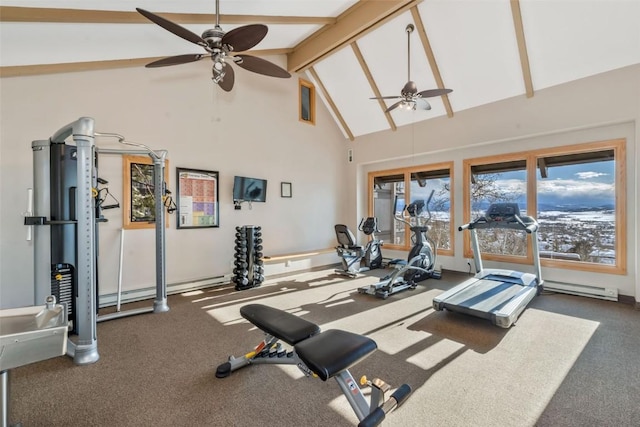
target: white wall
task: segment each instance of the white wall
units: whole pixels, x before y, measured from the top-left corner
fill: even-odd
[[[223,92],[210,81],[209,63],[201,63],[152,70],[136,68],[1,79],[0,188],[0,307],[10,307],[33,304],[33,246],[25,240],[27,230],[22,224],[27,201],[26,191],[32,184],[32,140],[48,138],[60,128],[82,116],[94,117],[97,132],[113,132],[156,149],[168,149],[169,187],[175,193],[175,167],[183,167],[218,171],[220,175],[220,228],[176,229],[175,214],[170,216],[167,234],[167,280],[169,284],[223,275],[231,272],[235,229],[237,225],[253,224],[263,226],[264,254],[276,254],[330,247],[335,244],[333,225],[344,217],[342,200],[346,200],[344,138],[322,104],[318,102],[316,126],[298,122],[298,78],[274,79],[236,69],[236,86],[231,93]],[[126,230],[123,288],[128,290],[155,286],[154,230]],[[122,224],[122,209],[103,211],[109,222],[100,226],[100,294],[115,293],[117,283],[119,235]],[[240,212],[232,208],[232,184],[234,174],[268,179],[267,203],[255,203],[250,211],[245,204]],[[122,202],[122,166],[120,157],[103,155],[99,160],[99,176],[109,181],[109,190]],[[293,198],[280,198],[281,181],[292,182]],[[96,145],[109,148],[124,148],[108,139],[99,138]],[[283,58],[269,58],[277,63]]]
[[[637,267],[640,263],[639,210],[640,189],[639,185],[640,155],[637,149],[640,133],[640,64],[535,92],[534,98],[518,97],[459,112],[452,118],[441,117],[402,127],[395,132],[389,131],[359,137],[354,145],[354,164],[349,166],[349,176],[361,197],[350,203],[349,214],[353,219],[367,214],[367,172],[411,165],[427,164],[454,160],[454,224],[462,224],[462,159],[504,153],[524,151],[539,147],[550,147],[623,137],[627,139],[627,272],[626,276],[599,274],[553,269],[543,269],[545,279],[549,280],[598,286],[617,287],[621,294],[634,296],[640,301],[640,278]],[[439,261],[444,267],[466,272],[468,261],[462,258],[462,233],[455,233],[455,257],[439,257]]]

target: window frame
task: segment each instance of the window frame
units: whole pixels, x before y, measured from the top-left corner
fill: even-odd
[[[626,138],[607,140],[568,145],[513,153],[488,156],[463,160],[463,222],[468,223],[471,219],[471,202],[470,198],[471,168],[478,165],[525,159],[527,180],[526,187],[527,210],[532,212],[534,217],[538,216],[537,192],[538,184],[538,159],[546,157],[568,155],[610,150],[614,151],[615,171],[614,181],[615,185],[615,247],[616,259],[613,265],[570,260],[541,258],[541,266],[545,267],[623,275],[627,273],[627,241],[626,237],[627,223],[627,215],[626,156]],[[527,239],[527,257],[482,253],[482,259],[487,260],[520,264],[533,264],[532,254],[531,239]],[[471,248],[469,233],[464,233],[463,242],[463,257],[472,259],[473,255]]]
[[[437,255],[453,256],[455,252],[454,215],[455,209],[453,192],[454,186],[454,161],[431,164],[383,170],[368,172],[368,216],[374,216],[374,185],[375,179],[382,176],[395,175],[403,175],[404,179],[404,201],[407,206],[411,198],[411,173],[436,171],[445,169],[449,170],[449,183],[450,187],[449,194],[449,235],[450,247],[447,249],[437,248]],[[385,242],[384,245],[387,249],[410,251],[412,244],[410,238],[406,238],[403,245]],[[409,227],[405,225],[405,236],[411,236]]]
[[[526,180],[526,192],[527,206],[537,206],[532,203],[530,188],[531,174],[529,166],[530,161],[528,153],[510,153],[463,160],[463,224],[468,224],[471,220],[471,171],[474,166],[521,161],[525,160]],[[507,255],[498,254],[482,253],[482,259],[503,262],[507,262],[521,264],[533,264],[532,249],[531,239],[527,238],[527,252],[526,256]],[[471,246],[470,233],[466,232],[463,235],[463,258],[473,258],[473,253]],[[533,178],[535,182],[535,174]]]
[[[299,78],[299,121],[303,122],[308,124],[315,125],[316,119],[316,94],[315,87],[312,82]],[[303,88],[309,89],[309,103],[308,107],[309,113],[309,119],[305,119],[303,115]]]

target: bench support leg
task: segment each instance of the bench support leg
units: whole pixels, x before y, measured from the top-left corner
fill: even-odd
[[[361,390],[359,385],[348,370],[345,370],[335,376],[335,378],[340,388],[360,421],[366,417],[370,412],[371,408]],[[376,405],[373,407],[377,407],[377,403]]]
[[[216,377],[220,378],[224,378],[228,376],[233,372],[243,367],[253,364],[289,364],[298,365],[300,360],[294,351],[288,351],[284,350],[279,342],[279,339],[271,335],[266,334],[265,339],[252,351],[242,356],[238,357],[230,356],[228,361],[218,366],[216,373]]]

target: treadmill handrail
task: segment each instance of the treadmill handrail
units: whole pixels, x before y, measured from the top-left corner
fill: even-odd
[[[459,232],[467,229],[486,229],[497,228],[520,229],[530,234],[538,230],[539,226],[536,220],[532,217],[526,216],[522,218],[516,214],[510,217],[511,221],[495,221],[491,219],[487,219],[484,215],[467,224],[458,227]]]

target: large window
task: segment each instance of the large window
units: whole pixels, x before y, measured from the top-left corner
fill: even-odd
[[[505,156],[488,157],[464,161],[464,221],[467,222],[483,213],[492,201],[506,201],[518,203],[522,214],[536,217],[540,225],[538,236],[543,266],[622,274],[626,274],[625,154],[623,139],[532,151]],[[524,233],[499,233],[489,229],[478,234],[482,255],[487,259],[531,263],[531,248]],[[465,256],[471,257],[468,234],[465,233]]]
[[[410,203],[419,200],[427,201],[433,192],[432,198],[428,205],[428,209],[422,213],[425,219],[431,214],[429,236],[438,244],[438,254],[453,255],[452,223],[450,219],[453,211],[451,193],[453,163],[443,163],[432,165],[428,165],[388,171],[369,172],[369,215],[377,218],[380,231],[377,235],[384,243],[385,247],[392,249],[398,249],[409,250],[412,245],[412,233],[408,226],[394,218],[402,214],[405,206]]]
[[[476,218],[483,215],[491,203],[498,202],[514,202],[519,204],[521,214],[525,215],[527,206],[526,193],[527,181],[526,160],[516,157],[516,158],[494,163],[473,165],[470,169],[470,195],[471,217]],[[490,254],[526,257],[527,253],[527,241],[526,232],[501,229],[482,229],[477,231],[481,252]]]

